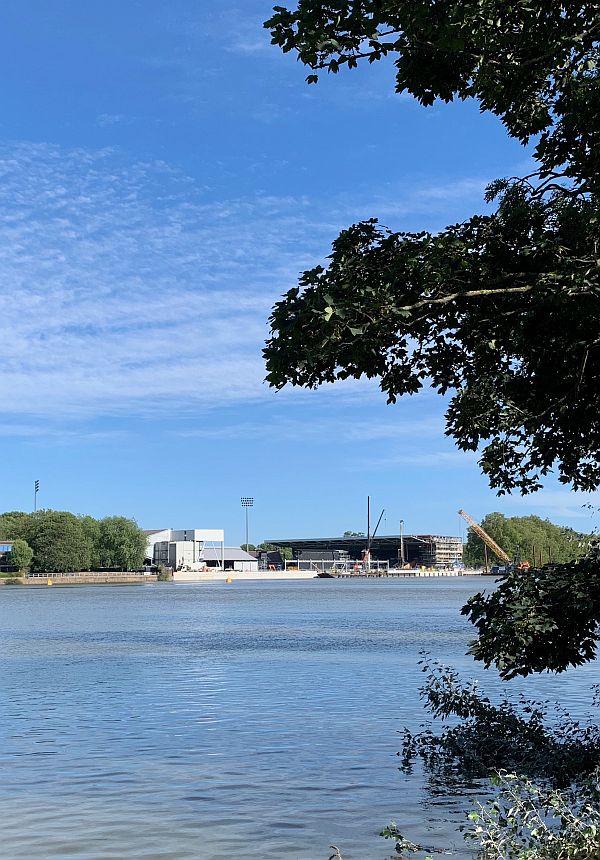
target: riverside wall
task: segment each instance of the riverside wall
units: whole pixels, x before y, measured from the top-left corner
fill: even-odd
[[[143,574],[128,572],[89,572],[30,574],[25,577],[14,577],[20,585],[31,586],[97,585],[134,584],[141,585],[157,582],[157,574]],[[315,579],[316,575],[315,571],[217,571],[191,572],[178,571],[173,574],[174,582],[224,582],[228,580],[241,581],[265,581],[270,580],[287,581]],[[394,570],[384,572],[358,573],[351,572],[345,573],[336,572],[333,578],[363,578],[367,579],[396,578],[417,578],[469,576],[481,576],[481,570],[446,571]],[[0,578],[0,586],[8,584],[6,579]]]
[[[260,571],[211,570],[207,571],[175,571],[172,578],[176,582],[203,582],[225,581],[229,579],[237,581],[259,581],[274,580],[285,581],[314,579],[316,575],[315,571],[293,571],[289,572],[281,571]]]
[[[173,577],[174,582],[203,582],[226,581],[230,579],[234,581],[265,581],[269,580],[286,581],[314,579],[318,576],[316,570],[306,571],[289,570],[285,571],[222,571],[214,569],[205,572],[179,571],[174,572]],[[393,570],[367,573],[363,572],[334,572],[331,578],[346,578],[350,579],[361,578],[367,579],[396,578],[449,577],[480,575],[482,571],[476,570],[458,570],[423,571],[419,569],[413,570]]]
[[[54,586],[65,585],[107,585],[122,584],[126,585],[137,584],[143,585],[149,582],[157,582],[157,574],[143,574],[131,572],[98,572],[88,571],[86,572],[58,573],[30,574],[24,577],[13,577],[21,584],[27,586],[46,586],[50,584]],[[0,577],[0,585],[6,584],[6,580]]]

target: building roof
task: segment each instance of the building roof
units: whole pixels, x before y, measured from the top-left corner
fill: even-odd
[[[224,557],[226,561],[257,561],[254,556],[238,547],[224,547]],[[214,548],[216,557],[220,559],[220,548]],[[206,554],[206,547],[205,549],[205,556]]]
[[[307,549],[311,546],[326,546],[336,548],[348,548],[367,543],[367,535],[360,536],[347,536],[312,538],[269,539],[264,542],[279,547],[304,545]],[[439,540],[453,540],[460,541],[460,537],[429,535],[424,534],[416,535],[404,534],[403,538],[404,542],[413,542],[420,543]],[[377,535],[371,538],[371,543],[390,545],[397,545],[400,541],[400,535]]]
[[[238,547],[223,547],[225,561],[248,561],[257,562],[256,557]],[[221,557],[221,546],[216,546],[206,547],[205,545],[201,558],[207,561],[215,560],[220,561]]]
[[[312,538],[269,539],[265,542],[277,547],[289,546],[299,550],[323,549],[334,550],[361,550],[367,547],[367,535],[361,536],[347,536]],[[399,547],[400,535],[378,535],[371,539],[371,546]],[[405,545],[425,542],[426,538],[423,536],[403,535]]]

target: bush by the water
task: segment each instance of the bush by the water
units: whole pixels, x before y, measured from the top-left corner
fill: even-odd
[[[591,773],[600,763],[600,725],[573,719],[560,705],[532,700],[520,696],[516,703],[505,697],[497,705],[484,695],[475,681],[463,683],[456,671],[424,657],[420,662],[427,679],[420,693],[430,713],[443,721],[454,720],[437,734],[429,728],[415,734],[405,728],[401,755],[404,769],[409,770],[414,759],[420,758],[428,770],[441,776],[459,773],[468,778],[480,778],[504,770],[529,776],[546,778],[561,786],[567,785],[578,776]],[[597,688],[590,707],[597,708],[599,703]]]
[[[478,802],[475,809],[468,815],[469,824],[465,829],[465,838],[476,845],[476,860],[597,860],[600,856],[600,769],[596,769],[593,773],[562,789],[554,788],[547,783],[538,784],[525,777],[501,771],[490,779],[496,790],[496,795],[485,803]],[[424,860],[432,860],[431,855],[449,853],[442,847],[421,845],[408,839],[401,833],[396,824],[392,823],[381,832],[382,837],[395,840],[396,854],[401,858],[418,855],[427,855]]]
[[[476,805],[465,833],[466,838],[477,844],[477,860],[598,860],[600,856],[600,726],[595,722],[573,719],[559,704],[530,700],[521,695],[515,703],[505,696],[497,705],[484,695],[475,681],[463,682],[456,671],[424,656],[420,663],[427,676],[420,693],[433,717],[450,721],[437,735],[429,728],[417,733],[405,729],[401,754],[403,770],[410,771],[415,759],[420,759],[429,773],[441,781],[483,779],[482,788],[497,789],[493,797]],[[406,838],[395,824],[390,824],[381,835],[395,840],[397,854],[401,857],[438,853],[444,849],[418,844]],[[596,685],[589,705],[596,710],[600,705],[600,688]]]
[[[556,789],[544,784],[539,785],[524,777],[502,772],[491,780],[499,791],[494,799],[478,806],[469,816],[472,825],[466,831],[466,838],[477,843],[480,860],[594,860],[600,858],[600,769],[596,769],[591,775],[564,789]]]

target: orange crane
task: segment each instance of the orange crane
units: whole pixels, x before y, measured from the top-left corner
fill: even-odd
[[[463,509],[459,509],[458,514],[467,522],[470,527],[484,542],[503,562],[508,563],[512,562],[509,556],[485,531],[485,530],[470,517]]]
[[[512,564],[511,558],[485,531],[482,527],[478,524],[461,508],[458,513],[468,524],[470,527],[499,558],[506,564]],[[524,561],[514,565],[517,569],[524,570],[529,569],[530,565],[528,561]]]

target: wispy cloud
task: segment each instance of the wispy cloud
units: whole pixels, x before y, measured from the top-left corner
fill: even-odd
[[[225,13],[221,23],[225,25],[230,36],[226,50],[245,55],[259,55],[263,61],[265,57],[278,60],[279,49],[272,46],[270,32],[262,26],[261,17],[254,14],[245,14],[236,9],[236,14]],[[270,16],[270,8],[265,5],[265,19]]]
[[[600,510],[600,491],[590,493],[557,489],[559,490],[542,490],[532,495],[512,498],[512,504],[516,507],[527,509],[535,509],[536,514],[553,518],[564,518],[589,519],[591,526],[599,526]]]
[[[403,188],[402,183],[384,190],[375,189],[366,200],[355,194],[348,198],[341,197],[331,202],[330,218],[348,221],[365,219],[375,216],[392,229],[407,229],[406,221],[414,223],[415,217],[433,219],[435,223],[428,225],[429,229],[442,229],[447,223],[445,212],[450,217],[456,218],[456,208],[466,208],[467,203],[476,211],[484,211],[487,207],[484,201],[484,191],[490,180],[481,176],[463,178],[453,181],[432,183],[424,179],[421,183],[413,181],[408,188]]]
[[[122,114],[114,114],[104,113],[96,116],[96,124],[101,127],[107,127],[117,125],[129,124],[132,119]]]
[[[310,243],[300,201],[259,197],[252,200],[206,201],[190,183],[161,164],[124,164],[111,151],[63,153],[52,147],[22,145],[0,154],[1,197],[0,234],[0,328],[3,345],[0,380],[3,402],[10,412],[110,411],[148,407],[165,398],[182,404],[263,397],[261,351],[270,304],[281,289],[288,286]]]
[[[419,450],[410,450],[403,452],[391,452],[385,457],[363,458],[348,465],[354,470],[362,470],[389,469],[395,466],[418,466],[421,470],[431,468],[448,468],[463,467],[470,462],[476,462],[476,455],[470,452],[457,451],[422,450],[422,446]]]
[[[321,105],[366,110],[377,110],[382,102],[397,103],[404,109],[422,109],[412,95],[395,93],[395,69],[391,59],[368,67],[367,75],[344,68],[338,77],[321,73],[319,87],[307,86],[304,80],[310,70],[299,63],[294,62],[276,46],[272,45],[270,32],[262,23],[273,15],[273,2],[267,2],[250,8],[215,4],[206,10],[200,5],[174,15],[170,4],[160,15],[160,25],[169,38],[159,40],[154,49],[140,59],[144,64],[169,76],[169,87],[161,97],[184,105],[194,113],[202,113],[210,102],[215,80],[227,80],[228,66],[243,63],[250,73],[238,75],[234,86],[220,87],[220,110],[224,112],[245,110],[253,119],[269,123],[277,116],[303,113],[307,102],[317,102]],[[219,47],[219,51],[206,53],[207,44]],[[200,54],[203,58],[202,65],[197,61]],[[272,83],[276,78],[277,86],[273,88]],[[429,108],[432,115],[437,108]]]
[[[0,392],[5,412],[16,414],[139,414],[165,403],[180,411],[275,396],[263,384],[264,372],[261,351],[267,331],[266,322],[272,302],[296,281],[298,271],[322,260],[337,230],[348,223],[356,212],[344,199],[322,203],[303,197],[257,195],[251,198],[213,199],[205,189],[163,163],[129,162],[113,150],[66,152],[49,145],[22,144],[0,148],[0,329],[3,345],[0,367]],[[396,211],[426,205],[440,214],[453,194],[438,187],[401,197],[393,190]],[[384,197],[376,195],[360,204],[361,214],[373,214]],[[459,182],[456,194],[470,194],[479,185]],[[341,398],[357,386],[351,384],[334,388]]]
[[[256,439],[268,439],[275,438],[279,440],[296,441],[311,439],[322,439],[361,443],[371,441],[391,440],[409,437],[415,439],[431,438],[443,432],[443,424],[438,416],[419,420],[404,421],[398,420],[394,421],[378,420],[368,421],[354,417],[343,411],[337,417],[323,418],[310,417],[302,419],[300,415],[295,418],[270,418],[268,422],[247,422],[229,423],[225,420],[220,422],[218,426],[187,427],[170,431],[173,435],[185,438]]]

